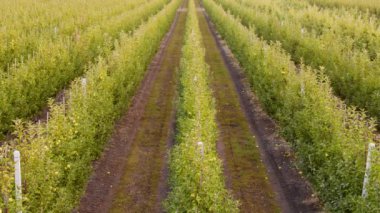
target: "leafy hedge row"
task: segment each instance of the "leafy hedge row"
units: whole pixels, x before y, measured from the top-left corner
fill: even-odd
[[[319,37],[325,34],[333,34],[335,38],[339,41],[343,39],[347,39],[352,41],[352,48],[362,51],[367,51],[367,53],[371,59],[378,57],[380,57],[378,52],[380,48],[380,29],[378,28],[379,20],[367,14],[352,14],[352,11],[343,8],[339,9],[322,8],[311,4],[306,1],[290,0],[272,0],[268,1],[264,0],[239,0],[243,5],[248,6],[255,10],[258,10],[269,13],[273,16],[277,16],[280,21],[280,25],[284,26],[289,23],[292,25],[297,24],[298,29],[303,29],[308,32],[312,32],[312,34]]]
[[[143,78],[148,65],[159,47],[161,41],[171,24],[181,1],[175,0],[170,2],[166,7],[139,28],[132,34],[122,34],[115,50],[106,58],[101,58],[94,64],[89,67],[85,75],[87,82],[87,86],[83,86],[80,79],[75,80],[67,94],[69,98],[66,105],[51,104],[51,118],[45,125],[17,122],[15,133],[17,137],[11,144],[0,147],[0,191],[3,199],[0,199],[0,209],[7,207],[14,213],[15,202],[13,197],[14,193],[12,156],[11,151],[16,148],[21,151],[23,182],[23,201],[26,212],[70,212],[77,203],[84,189],[85,184],[91,171],[91,164],[100,154],[113,129],[114,122],[128,106],[137,87]]]
[[[0,139],[1,134],[10,130],[13,120],[20,118],[26,118],[36,113],[47,103],[47,99],[53,96],[72,80],[76,77],[82,75],[88,63],[94,60],[100,55],[106,56],[114,47],[114,39],[117,38],[121,31],[127,32],[133,30],[152,15],[158,12],[170,0],[154,0],[139,7],[93,26],[83,33],[76,36],[75,39],[61,38],[54,41],[48,41],[41,43],[38,51],[34,57],[17,67],[8,75],[6,74],[0,75]]]
[[[347,8],[352,8],[352,11],[361,11],[362,13],[366,13],[370,12],[378,17],[380,17],[380,6],[378,1],[376,0],[365,0],[361,1],[353,0],[308,0],[309,2],[325,7]]]
[[[256,36],[253,31],[243,26],[240,21],[224,11],[222,7],[218,5],[212,0],[204,0],[205,8],[222,36],[226,41],[244,69],[254,91],[267,111],[278,121],[283,135],[294,147],[301,168],[312,183],[329,210],[344,212],[378,212],[380,208],[380,174],[380,164],[379,158],[374,158],[369,189],[370,193],[367,199],[361,198],[361,192],[365,169],[366,147],[369,142],[373,142],[374,121],[368,119],[364,113],[359,113],[355,109],[348,107],[340,100],[333,95],[328,79],[324,75],[308,67],[302,66],[298,69],[278,43],[269,44]]]
[[[177,143],[171,152],[170,159],[170,183],[171,189],[165,205],[168,212],[238,212],[237,202],[233,201],[230,195],[226,189],[222,172],[222,166],[216,152],[217,128],[215,118],[215,105],[211,90],[209,87],[209,70],[208,66],[205,62],[205,52],[198,23],[194,1],[190,0],[189,5],[188,16],[186,26],[185,42],[182,51],[182,57],[180,65],[180,98],[179,109],[177,117],[177,132],[176,139]],[[202,146],[197,143],[203,141],[203,152]]]
[[[359,107],[368,111],[368,114],[380,120],[380,58],[376,54],[372,60],[368,53],[357,50],[353,48],[355,40],[346,38],[340,38],[332,31],[326,31],[323,35],[319,36],[302,28],[300,24],[293,20],[281,20],[280,16],[276,16],[269,11],[261,11],[257,9],[248,8],[231,0],[217,0],[226,9],[230,10],[232,14],[240,18],[245,26],[254,26],[256,33],[266,39],[272,41],[280,41],[283,48],[289,52],[294,60],[299,63],[303,62],[317,69],[322,69],[331,80],[331,85],[338,96],[341,97],[351,105]]]
[[[0,72],[7,72],[10,67],[15,66],[22,60],[25,61],[35,52],[42,43],[51,40],[58,40],[63,37],[73,37],[91,27],[110,18],[124,13],[129,10],[134,9],[144,1],[128,1],[110,0],[106,1],[98,0],[86,0],[80,1],[74,0],[58,1],[60,0],[43,1],[37,1],[33,2],[25,0],[19,0],[16,2],[0,1],[0,7],[3,11],[0,15],[1,24],[0,31]]]

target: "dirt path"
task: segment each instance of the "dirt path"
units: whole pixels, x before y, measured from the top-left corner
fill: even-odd
[[[301,175],[294,165],[293,153],[287,143],[277,135],[275,123],[262,111],[247,82],[244,78],[241,71],[232,55],[217,34],[202,8],[198,10],[200,25],[206,49],[206,61],[210,66],[212,78],[211,84],[216,101],[217,113],[217,120],[220,131],[218,146],[218,152],[224,164],[224,171],[226,178],[226,184],[236,199],[241,200],[241,212],[315,212],[320,211],[318,199],[314,197],[311,187]]]
[[[121,119],[115,127],[115,131],[111,138],[103,155],[96,164],[93,173],[77,212],[162,212],[162,202],[168,191],[167,180],[167,155],[173,140],[175,106],[178,76],[177,72],[181,55],[181,49],[185,28],[186,10],[180,9],[170,31],[164,40],[158,53],[152,63],[143,82],[128,111]]]

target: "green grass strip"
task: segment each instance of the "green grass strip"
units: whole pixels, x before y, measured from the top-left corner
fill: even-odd
[[[180,98],[179,109],[177,117],[177,127],[176,144],[173,149],[170,156],[170,181],[171,191],[165,204],[166,208],[168,212],[238,212],[238,203],[232,199],[228,191],[226,190],[222,171],[222,164],[216,153],[217,125],[215,119],[216,110],[211,90],[209,86],[209,70],[208,66],[205,62],[205,51],[202,41],[201,33],[199,28],[194,1],[189,2],[188,16],[186,26],[185,44],[182,50],[183,54],[180,65]],[[198,142],[203,142],[203,147],[197,144]]]

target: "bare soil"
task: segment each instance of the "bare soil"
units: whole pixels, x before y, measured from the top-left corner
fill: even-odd
[[[127,112],[120,120],[115,127],[115,131],[110,140],[101,158],[95,163],[93,172],[79,206],[75,212],[162,212],[162,203],[168,192],[167,175],[168,177],[167,160],[168,151],[173,142],[175,109],[178,76],[177,72],[179,65],[185,25],[186,11],[178,11],[175,20],[161,45],[160,49],[151,64],[144,79]]]
[[[215,28],[207,16],[206,12],[203,12],[204,16],[200,17],[200,24],[206,47],[206,60],[210,67],[213,78],[211,84],[214,89],[217,109],[217,119],[220,129],[220,136],[217,148],[220,156],[224,162],[226,181],[227,187],[232,190],[232,194],[241,201],[241,212],[274,212],[278,211],[285,212],[322,212],[323,209],[311,186],[297,168],[293,150],[287,142],[279,136],[277,125],[262,109],[257,98],[253,93],[242,70],[225,43],[217,33]]]

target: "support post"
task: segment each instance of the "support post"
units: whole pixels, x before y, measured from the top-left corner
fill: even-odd
[[[203,142],[198,142],[197,144],[200,149],[200,153],[202,158],[204,157],[204,146]]]
[[[200,151],[201,161],[203,161],[204,155],[204,146],[203,142],[198,142],[197,145],[199,147]],[[203,179],[203,167],[201,167],[201,171],[199,183],[199,187],[203,186],[202,185]]]
[[[83,95],[86,96],[87,90],[86,92],[87,88],[87,79],[86,78],[82,78],[81,81]]]
[[[49,112],[47,112],[46,117],[46,126],[48,130],[49,128],[49,121],[50,117]]]
[[[368,146],[368,150],[367,157],[365,173],[363,184],[362,195],[363,198],[366,198],[368,195],[367,187],[368,187],[370,177],[371,167],[371,156],[372,152],[375,147],[375,145],[374,143],[370,143]]]
[[[15,193],[16,197],[17,213],[22,213],[22,187],[21,176],[20,153],[18,150],[15,150],[13,154],[14,154],[15,170]]]

